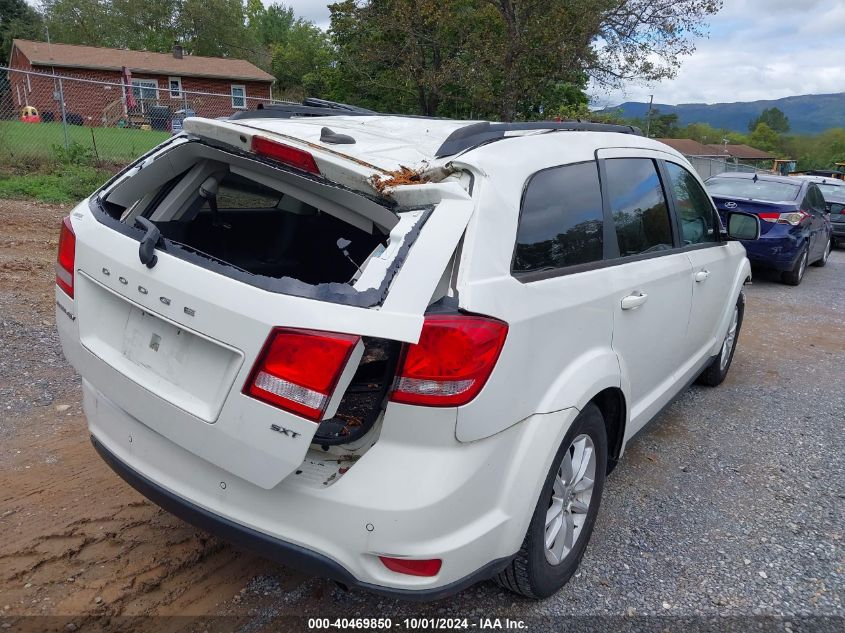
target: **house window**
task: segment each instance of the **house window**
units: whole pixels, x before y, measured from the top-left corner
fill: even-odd
[[[132,93],[135,101],[135,105],[141,113],[146,113],[149,107],[158,104],[158,94],[159,92],[157,80],[138,79],[132,78]]]
[[[182,98],[182,83],[180,77],[169,77],[168,83],[170,96],[172,98]]]
[[[231,84],[231,93],[232,107],[236,109],[246,109],[246,93],[244,85],[237,85]]]

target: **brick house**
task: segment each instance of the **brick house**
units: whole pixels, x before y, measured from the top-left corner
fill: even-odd
[[[62,99],[68,122],[93,126],[136,125],[151,124],[154,128],[166,124],[174,113],[189,108],[198,115],[212,118],[230,115],[240,109],[254,109],[258,103],[270,103],[274,77],[245,60],[184,55],[181,45],[175,44],[171,54],[40,42],[15,39],[11,51],[8,75],[11,99],[17,111],[27,104],[36,107],[44,120],[60,120]],[[16,69],[33,73],[15,72]]]

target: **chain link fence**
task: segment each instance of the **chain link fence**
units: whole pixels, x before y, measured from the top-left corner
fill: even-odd
[[[246,87],[233,85],[230,93],[203,92],[183,89],[181,83],[161,87],[158,80],[126,77],[119,81],[106,81],[89,77],[30,71],[0,66],[0,159],[9,162],[32,160],[87,161],[118,166],[126,164],[180,130],[185,116],[226,117],[237,111],[277,102],[269,98],[248,96]],[[761,172],[765,170],[724,160],[699,157],[687,157],[703,179],[725,172]]]
[[[246,86],[232,85],[231,94],[182,90],[181,80],[163,89],[156,80],[136,78],[113,82],[67,75],[28,71],[0,66],[0,158],[7,161],[46,160],[78,161],[82,159],[117,165],[124,165],[180,130],[186,116],[226,117],[241,109],[255,109],[257,105],[274,103],[271,99],[248,96]]]
[[[712,176],[727,172],[767,173],[769,170],[725,160],[716,159],[701,157],[687,156],[687,158],[703,180]]]

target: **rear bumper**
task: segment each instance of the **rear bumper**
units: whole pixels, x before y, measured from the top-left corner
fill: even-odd
[[[833,235],[836,239],[841,240],[845,240],[845,222],[831,222],[832,229]]]
[[[398,598],[422,601],[437,600],[454,594],[478,582],[491,578],[508,564],[510,557],[493,560],[471,574],[443,586],[432,589],[412,590],[386,587],[360,581],[341,565],[326,556],[289,542],[268,535],[237,523],[208,511],[170,492],[139,473],[120,460],[93,436],[90,437],[94,448],[115,473],[144,496],[172,514],[193,525],[232,543],[248,549],[262,556],[312,575],[332,579],[350,588],[357,588]]]
[[[342,476],[314,480],[306,464],[269,490],[238,477],[176,444],[119,408],[83,378],[84,405],[94,445],[111,467],[146,496],[185,520],[287,565],[352,586],[396,596],[431,600],[453,593],[500,570],[520,547],[538,495],[557,448],[578,412],[574,408],[529,418],[490,438],[464,444],[455,439],[455,411],[390,404],[378,441]],[[390,571],[379,561],[378,555],[443,560],[441,571],[434,577],[414,577]]]
[[[742,242],[746,249],[747,256],[752,265],[769,268],[781,271],[787,271],[793,268],[804,247],[806,240],[788,233],[776,235],[770,234],[781,227],[777,224],[767,235],[761,236],[758,240]]]

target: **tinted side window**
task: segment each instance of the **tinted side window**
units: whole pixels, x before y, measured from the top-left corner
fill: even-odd
[[[650,159],[633,158],[609,159],[605,162],[610,200],[610,204],[616,230],[620,256],[628,256],[668,249],[673,247],[673,238],[666,199],[654,161]]]
[[[713,242],[718,241],[713,208],[709,198],[694,176],[686,169],[674,163],[665,162],[670,182],[675,198],[683,245]]]
[[[602,201],[597,166],[594,162],[552,168],[539,172],[532,177],[525,192],[518,230],[513,268],[513,272],[524,272],[582,264],[601,260],[603,256],[603,228]]]
[[[818,213],[824,213],[826,204],[823,196],[817,186],[812,183],[808,190],[807,196],[812,210],[816,211]]]

